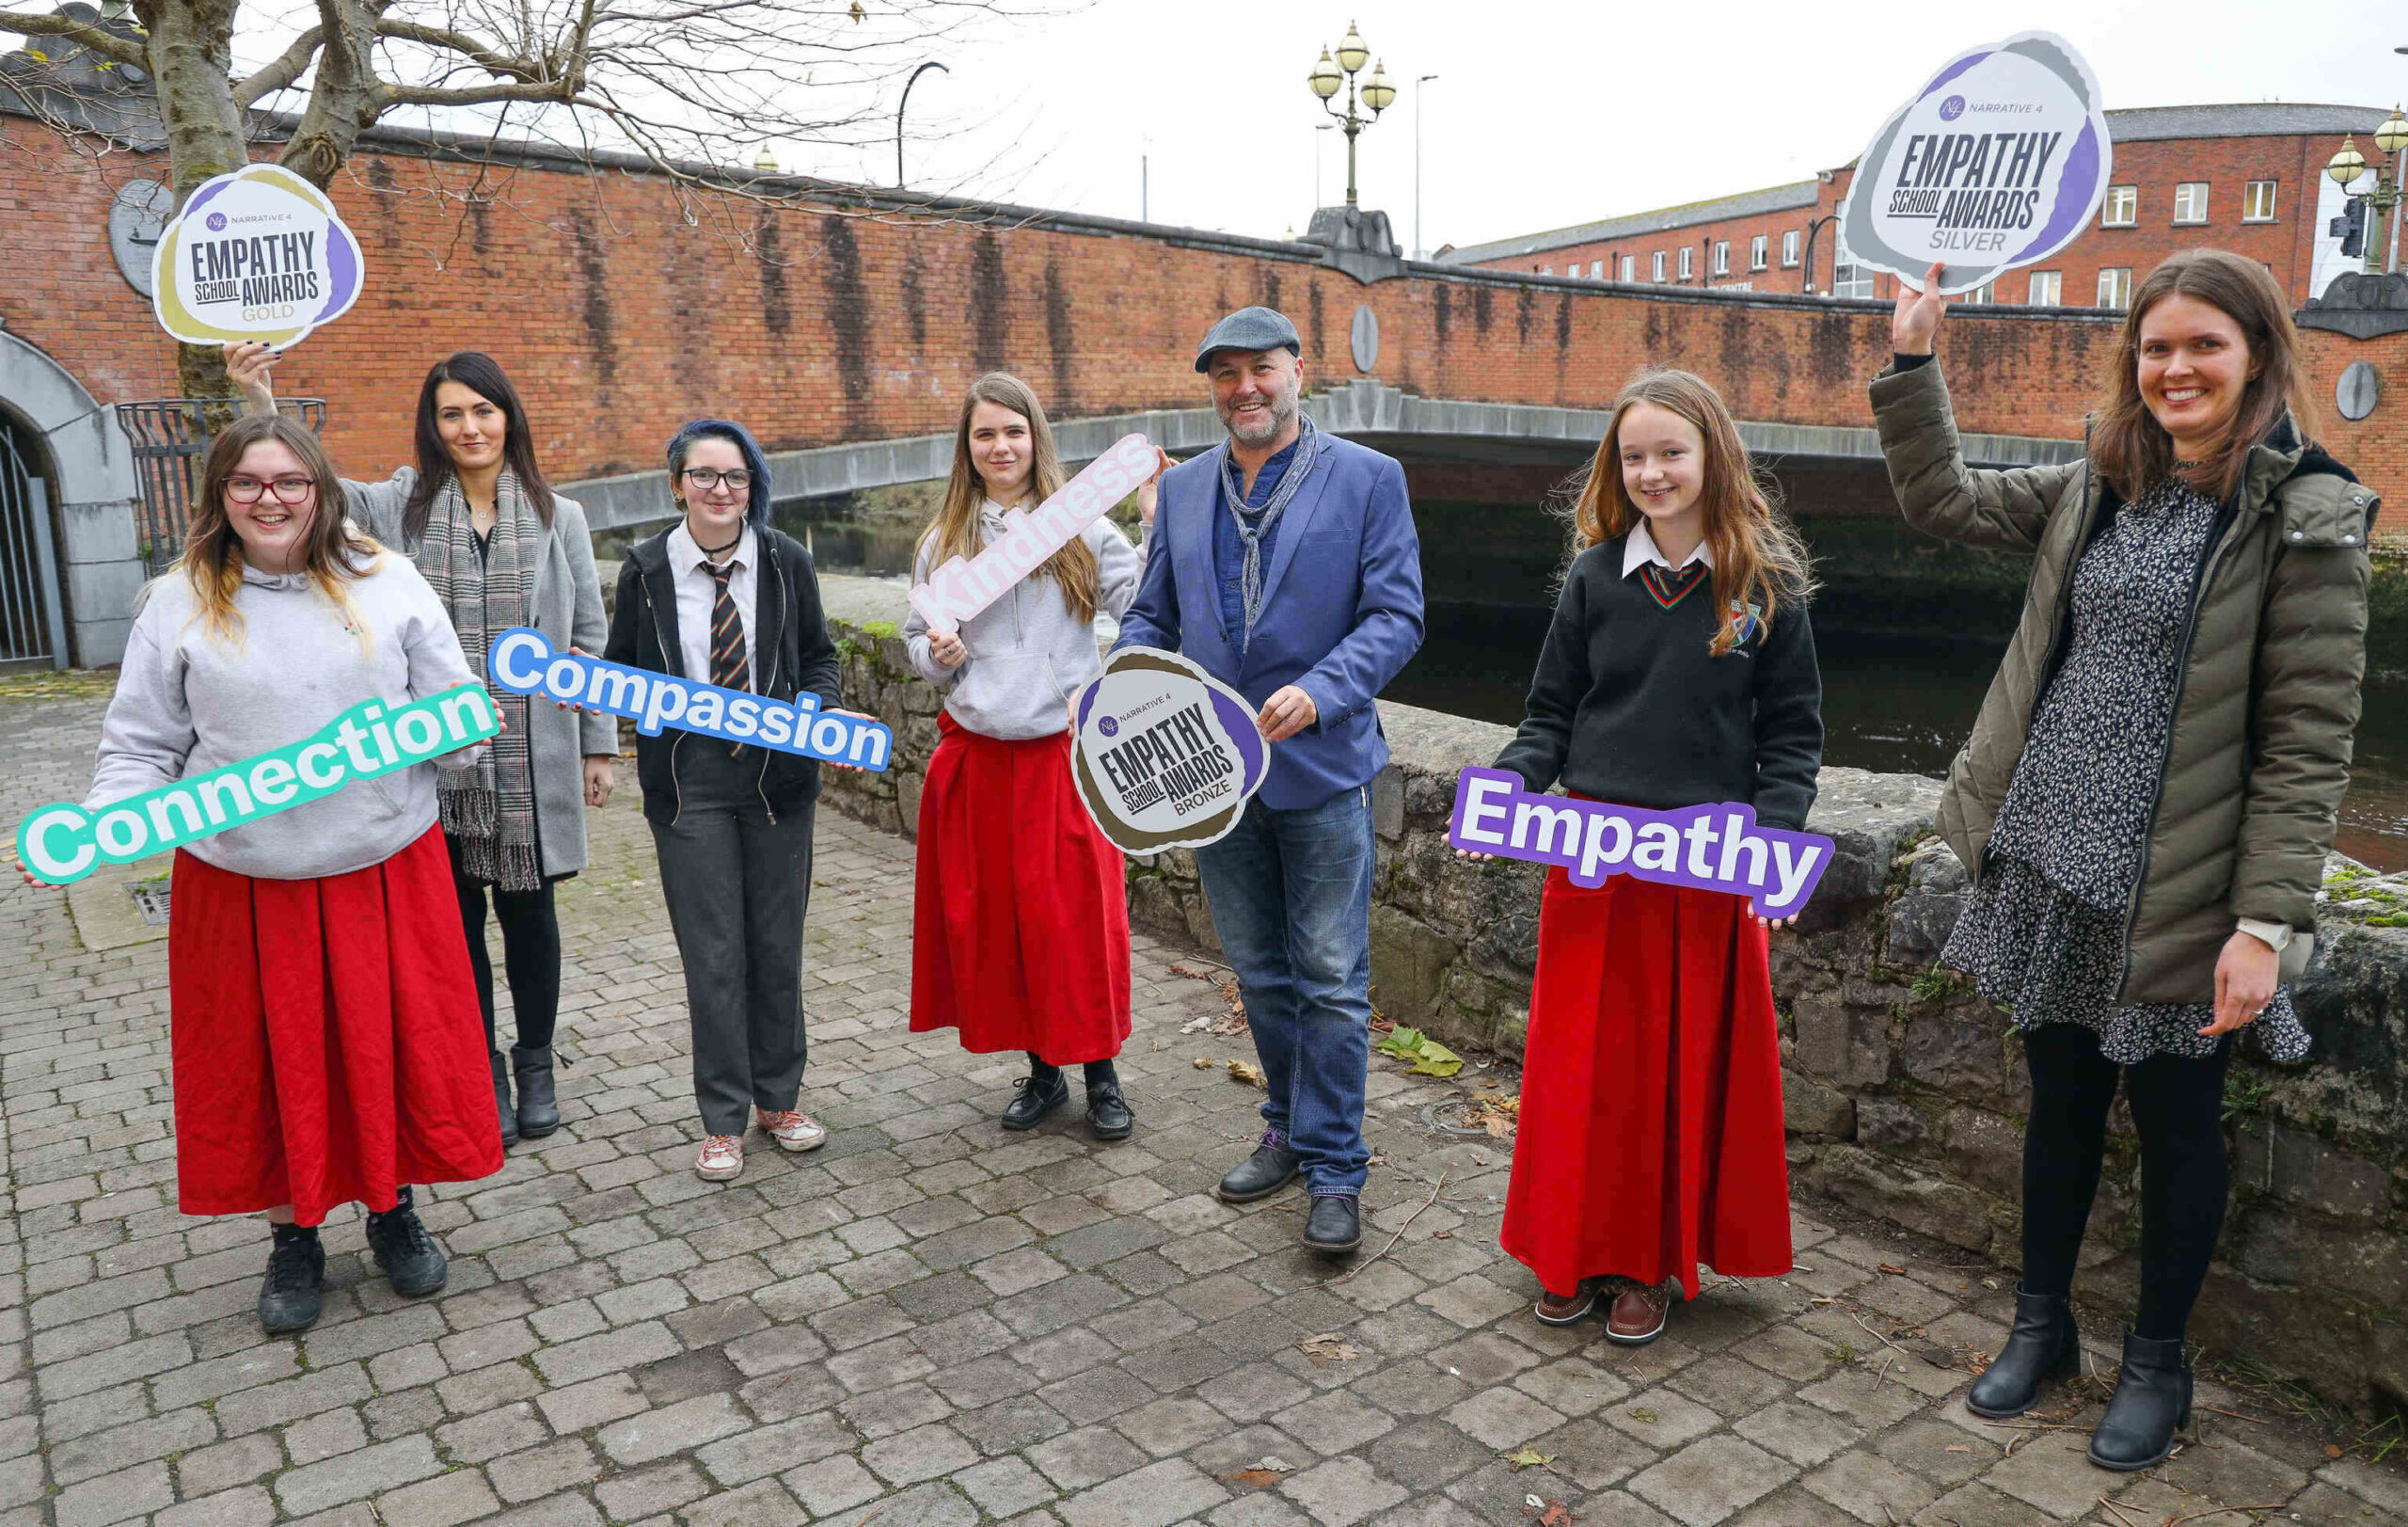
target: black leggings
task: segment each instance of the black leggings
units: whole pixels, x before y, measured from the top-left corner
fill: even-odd
[[[506,892],[462,875],[456,848],[452,850],[454,881],[489,1050],[497,1048],[492,971],[484,935],[488,890],[503,938],[504,961],[514,1005],[517,1047],[531,1050],[548,1049],[552,1044],[560,998],[561,943],[551,882],[531,892]]]
[[[2107,1118],[2121,1072],[2142,1150],[2142,1264],[2136,1335],[2160,1342],[2182,1336],[2220,1234],[2227,1195],[2227,1161],[2220,1111],[2231,1042],[2227,1035],[2211,1057],[2197,1059],[2162,1055],[2122,1068],[2101,1056],[2094,1031],[2074,1023],[2047,1023],[2024,1035],[2034,1095],[2023,1157],[2023,1283],[2027,1293],[2067,1296],[2101,1169]]]

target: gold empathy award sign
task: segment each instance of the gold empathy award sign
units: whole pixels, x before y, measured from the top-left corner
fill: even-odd
[[[1074,703],[1073,776],[1083,802],[1105,837],[1125,853],[1142,854],[1208,845],[1231,832],[1268,771],[1268,746],[1257,729],[1254,708],[1240,692],[1211,677],[1196,664],[1178,655],[1149,647],[1128,647],[1112,654],[1099,677],[1081,691]]]
[[[203,183],[163,231],[154,251],[152,294],[156,321],[175,339],[198,345],[254,341],[280,347],[290,345],[348,310],[363,287],[364,268],[359,244],[325,194],[290,171],[273,164],[255,164]]]

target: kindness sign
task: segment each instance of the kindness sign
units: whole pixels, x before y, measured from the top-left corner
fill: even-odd
[[[490,644],[487,665],[494,683],[505,690],[634,720],[644,736],[657,736],[665,726],[878,772],[887,769],[892,746],[892,729],[873,719],[818,712],[818,696],[805,692],[790,702],[611,662],[576,652],[557,653],[539,630],[513,627]]]
[[[203,183],[162,232],[153,254],[153,310],[161,326],[180,342],[213,345],[244,340],[288,346],[348,310],[361,290],[364,270],[359,245],[325,195],[296,175],[275,165],[256,164]]]
[[[1462,771],[1448,839],[1457,849],[1565,867],[1574,884],[1592,889],[1615,873],[1657,883],[1750,896],[1756,915],[1767,918],[1790,917],[1802,909],[1832,857],[1833,842],[1823,835],[1756,826],[1752,807],[1733,802],[1663,812],[1528,792],[1517,773],[1476,767]]]
[[[2087,63],[2065,40],[2051,33],[2029,32],[1956,56],[1890,118],[1860,158],[1839,227],[1848,259],[1900,277],[1919,289],[1931,262],[1946,263],[1939,290],[1949,295],[1974,290],[2006,270],[2048,258],[2077,237],[2097,209],[2112,173],[2112,149],[2099,85]]]
[[[1143,434],[1123,437],[1032,513],[1014,508],[1004,515],[1005,530],[974,558],[952,557],[909,592],[909,599],[935,630],[950,633],[1044,565],[1053,555],[1154,473],[1156,450]]]
[[[1073,771],[1080,795],[1104,836],[1126,853],[1142,854],[1211,844],[1232,830],[1267,772],[1268,748],[1255,724],[1255,710],[1243,695],[1178,655],[1152,648],[1128,647],[1112,654],[1101,676],[1084,689],[1074,701]]]
[[[95,812],[65,801],[40,807],[22,822],[15,840],[19,861],[37,879],[59,885],[78,881],[103,864],[129,863],[328,796],[353,781],[381,776],[494,737],[500,729],[499,715],[483,688],[465,683],[442,693],[388,709],[380,700],[353,706],[327,725],[297,742],[126,799]]]

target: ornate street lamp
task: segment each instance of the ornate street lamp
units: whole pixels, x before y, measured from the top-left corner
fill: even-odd
[[[1354,78],[1372,56],[1353,23],[1334,53],[1325,47],[1307,78],[1307,86],[1346,134],[1348,154],[1347,206],[1357,206],[1356,164],[1356,136],[1393,103],[1398,90],[1380,64],[1357,87]],[[1342,87],[1347,93],[1348,105],[1342,114],[1330,103]],[[1356,111],[1358,102],[1371,113],[1367,118]]]
[[[2327,163],[2326,173],[2345,190],[2373,167],[2374,185],[2355,197],[2367,204],[2368,219],[2363,237],[2366,273],[2381,274],[2384,261],[2379,231],[2384,213],[2394,212],[2396,237],[2400,219],[2408,215],[2402,204],[2408,198],[2403,183],[2408,181],[2408,158],[2402,158],[2402,150],[2408,150],[2408,119],[2396,105],[2393,114],[2374,130],[2373,138],[2382,159],[2373,167],[2355,147],[2353,136],[2346,137],[2343,146]]]

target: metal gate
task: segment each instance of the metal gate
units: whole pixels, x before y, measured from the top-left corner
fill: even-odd
[[[0,417],[0,673],[37,668],[64,668],[68,661],[57,559],[55,552],[47,482],[35,472],[33,444],[13,422]]]
[[[240,402],[223,399],[170,399],[118,404],[117,414],[131,445],[139,482],[137,538],[146,571],[154,576],[173,562],[182,550],[193,501],[199,488],[212,437],[207,417],[214,411],[224,417],[240,411]],[[321,399],[278,399],[279,411],[318,433],[323,431],[325,406]]]

